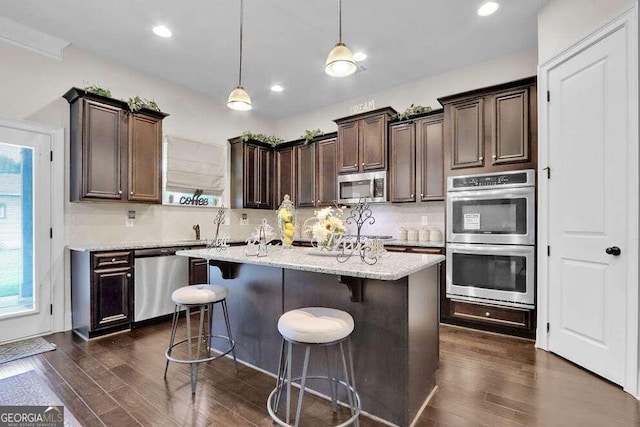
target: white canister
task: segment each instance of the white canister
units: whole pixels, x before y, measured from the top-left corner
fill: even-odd
[[[407,240],[410,241],[418,241],[418,230],[415,228],[410,228],[407,233]]]
[[[397,235],[397,239],[401,241],[406,241],[407,239],[407,231],[404,227],[400,227],[398,230]]]
[[[420,229],[419,234],[419,241],[424,242],[426,242],[430,240],[430,234],[429,230],[425,227],[425,228]]]
[[[430,241],[433,242],[438,243],[442,242],[443,236],[442,237],[442,232],[438,229],[432,229],[430,233]]]

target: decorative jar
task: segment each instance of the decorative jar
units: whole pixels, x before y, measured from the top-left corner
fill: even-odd
[[[286,194],[278,210],[278,224],[280,231],[283,248],[291,248],[294,240],[296,218],[296,214],[294,206],[290,199],[290,195]]]

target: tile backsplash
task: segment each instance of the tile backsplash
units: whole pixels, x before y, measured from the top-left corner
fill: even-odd
[[[214,237],[215,231],[214,221],[216,209],[175,207],[171,206],[133,204],[84,203],[67,203],[65,217],[65,227],[67,234],[67,244],[82,244],[124,242],[191,240],[196,236],[192,228],[194,224],[200,224],[202,239]],[[418,204],[372,204],[371,209],[376,222],[372,225],[364,225],[363,234],[387,235],[397,236],[399,227],[422,227],[425,219],[428,223],[428,228],[444,231],[444,202],[430,202]],[[265,217],[274,228],[277,223],[276,210],[230,209],[226,213],[227,223],[221,227],[221,232],[235,238],[243,239],[249,236]],[[297,237],[304,221],[314,215],[315,208],[301,208],[297,210],[298,220]],[[126,226],[127,212],[134,209],[136,216],[131,227]],[[241,217],[244,212],[247,216],[247,225],[241,225]],[[343,215],[348,215],[348,209]]]

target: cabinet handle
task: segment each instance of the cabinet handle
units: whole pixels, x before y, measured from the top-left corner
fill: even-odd
[[[486,312],[485,315],[487,317],[491,317],[491,313],[490,312]]]
[[[317,203],[320,203],[320,200],[318,198]]]
[[[482,161],[484,159],[483,156],[481,156],[477,159],[480,161]]]
[[[127,273],[126,277],[129,278],[131,277],[131,273]]]
[[[495,159],[498,157],[494,154],[493,156],[492,154],[492,158]]]
[[[132,191],[131,190],[130,195],[133,195],[135,193]]]
[[[116,260],[116,258],[112,258],[111,261],[111,262],[115,262]]]
[[[118,193],[119,194],[121,195],[123,193],[122,190],[119,190]]]
[[[422,193],[419,195],[422,197],[424,197],[424,194]]]
[[[363,162],[362,161],[361,166],[364,166],[366,164]]]
[[[413,198],[414,196],[414,194],[411,194],[410,197]]]
[[[354,164],[354,166],[356,169],[358,165],[356,164],[358,163]]]

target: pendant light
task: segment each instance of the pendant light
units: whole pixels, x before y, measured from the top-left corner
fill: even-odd
[[[348,47],[342,42],[342,5],[341,7],[342,0],[339,0],[339,41],[330,52],[326,61],[325,72],[329,75],[335,77],[345,77],[354,73],[357,67],[352,53]]]
[[[249,95],[242,86],[242,71],[243,37],[243,0],[240,0],[240,31],[239,54],[240,52],[239,61],[239,75],[238,86],[230,93],[227,104],[230,109],[241,111],[247,111],[252,109],[250,96]]]

